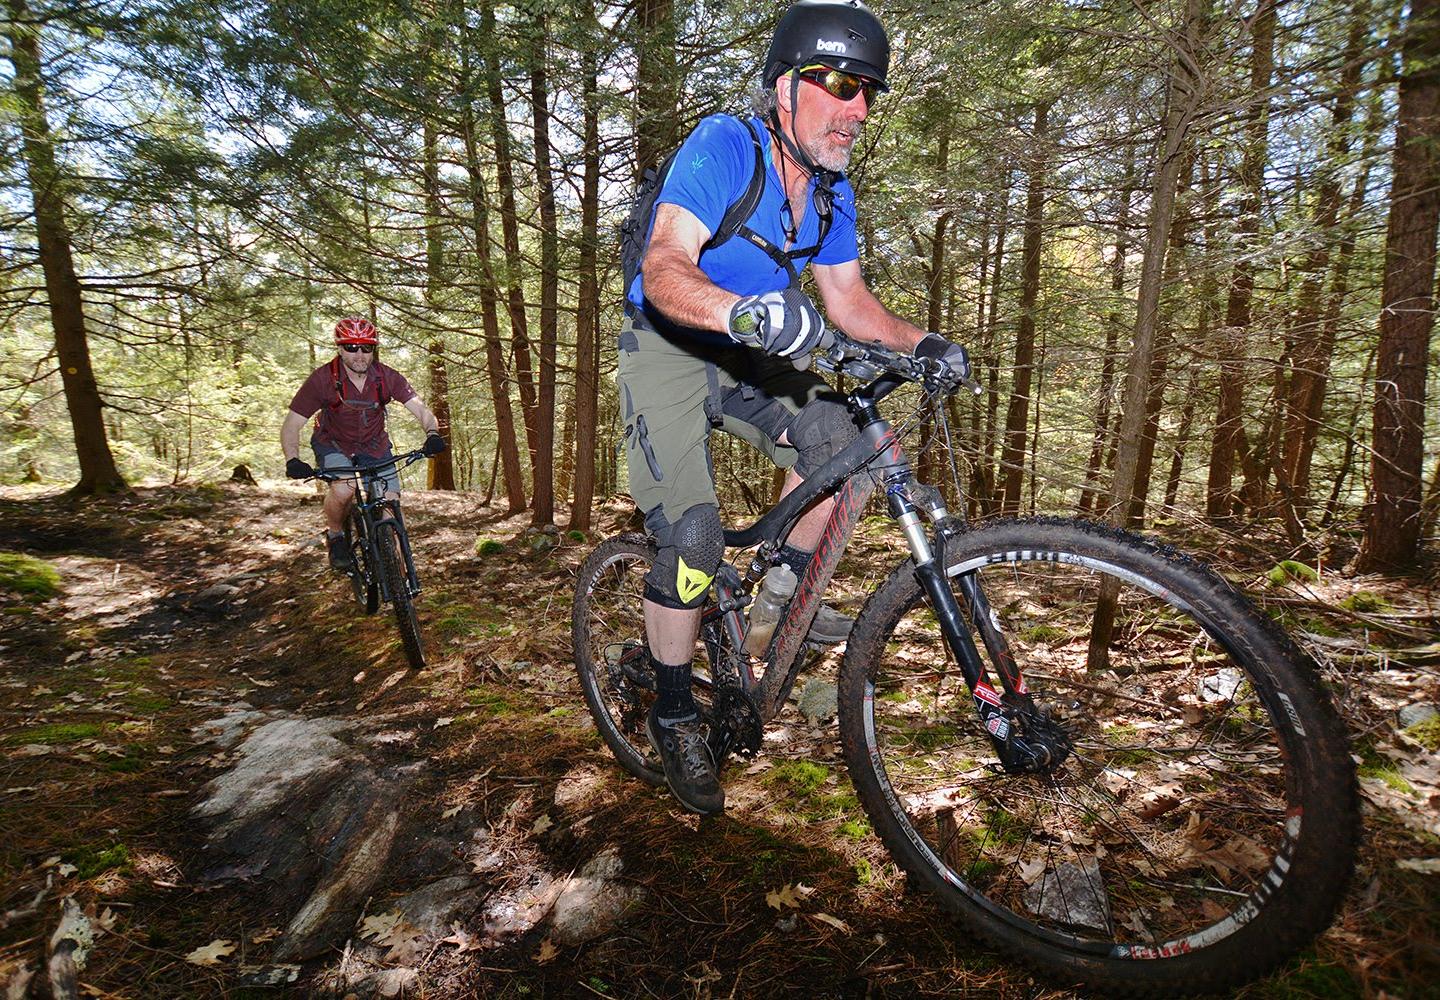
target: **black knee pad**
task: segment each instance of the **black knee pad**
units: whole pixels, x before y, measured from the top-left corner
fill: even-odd
[[[790,441],[799,454],[794,470],[801,478],[807,478],[856,439],[860,433],[844,403],[833,396],[821,395],[807,403],[796,415],[789,429]]]
[[[704,599],[723,556],[724,548],[723,528],[716,505],[699,504],[691,507],[672,525],[665,516],[663,506],[654,509],[646,515],[646,530],[656,539],[658,547],[657,558],[646,576],[645,597],[665,607],[687,609],[698,607]]]

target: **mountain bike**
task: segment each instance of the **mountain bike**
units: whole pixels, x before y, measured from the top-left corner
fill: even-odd
[[[408,662],[415,670],[425,667],[424,655],[414,603],[421,590],[399,500],[385,497],[384,480],[386,472],[393,467],[397,472],[426,457],[423,451],[415,450],[378,463],[335,467],[317,471],[313,478],[328,481],[351,480],[355,490],[355,500],[344,526],[345,541],[352,558],[348,573],[354,598],[367,614],[374,614],[383,602],[391,605]]]
[[[983,940],[1050,978],[1112,995],[1220,992],[1259,976],[1294,954],[1329,924],[1352,869],[1358,826],[1355,780],[1344,731],[1307,655],[1232,585],[1197,561],[1134,533],[1071,518],[999,519],[974,527],[947,510],[939,489],[916,481],[900,443],[929,413],[949,449],[957,496],[960,489],[944,398],[973,381],[940,363],[838,338],[817,364],[862,382],[845,397],[860,431],[856,441],[749,527],[725,532],[726,548],[744,550],[720,568],[703,611],[694,682],[715,760],[758,753],[766,724],[780,712],[805,658],[805,636],[852,531],[877,489],[910,552],[867,599],[847,643],[838,679],[838,725],[845,764],[873,829],[898,865]],[[574,655],[585,700],[603,739],[625,770],[654,786],[665,779],[643,729],[655,687],[645,645],[641,589],[656,549],[645,535],[626,534],[600,543],[580,568],[571,620]],[[744,652],[749,597],[799,516],[823,495],[837,500],[821,540],[763,657]],[[912,382],[920,400],[897,426],[879,415],[878,402]]]

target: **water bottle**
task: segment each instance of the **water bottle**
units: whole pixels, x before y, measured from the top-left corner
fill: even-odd
[[[763,578],[752,603],[749,618],[749,626],[744,643],[744,648],[751,656],[761,657],[769,645],[782,612],[797,587],[796,573],[788,566],[782,563],[771,567]]]

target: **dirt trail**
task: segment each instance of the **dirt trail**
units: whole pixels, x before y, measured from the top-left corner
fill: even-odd
[[[868,830],[845,777],[832,724],[813,727],[789,709],[770,732],[760,761],[727,773],[728,815],[702,824],[614,766],[588,721],[569,660],[569,585],[590,541],[525,534],[525,518],[508,518],[465,495],[413,494],[406,504],[424,589],[418,604],[430,667],[407,671],[392,621],[358,614],[342,581],[323,566],[316,498],[299,487],[152,489],[83,505],[13,491],[0,496],[0,548],[44,558],[61,574],[63,595],[40,603],[0,593],[0,985],[37,971],[67,895],[86,908],[96,939],[79,978],[95,995],[146,997],[277,995],[263,984],[299,995],[544,996],[1057,996],[979,948],[926,898],[911,894]],[[1333,995],[1380,989],[1404,996],[1437,960],[1434,876],[1396,869],[1394,858],[1424,853],[1398,807],[1371,842],[1347,913],[1304,961],[1254,990],[1254,995]],[[1409,676],[1367,679],[1394,686],[1396,701],[1434,696],[1433,686]],[[891,559],[857,559],[848,586],[857,594]],[[621,506],[602,514],[598,536],[621,529],[630,512]],[[273,792],[289,805],[265,812],[262,800]],[[1425,784],[1410,782],[1423,813]],[[610,922],[597,934],[580,917]],[[366,856],[380,859],[357,881]]]

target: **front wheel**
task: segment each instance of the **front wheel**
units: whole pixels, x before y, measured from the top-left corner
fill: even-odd
[[[412,667],[418,670],[424,667],[425,661],[413,599],[408,587],[406,567],[397,529],[393,522],[383,521],[376,526],[377,541],[386,588],[400,633],[403,647],[408,661]]]
[[[363,523],[358,514],[352,513],[344,525],[345,543],[353,561],[348,572],[354,598],[367,614],[374,614],[380,606],[380,591],[377,568],[370,566]]]
[[[1331,919],[1351,870],[1358,824],[1353,772],[1342,726],[1317,684],[1313,664],[1272,623],[1214,572],[1136,536],[1079,521],[1000,521],[949,540],[944,559],[953,589],[961,574],[976,574],[1039,712],[1063,732],[1069,751],[1042,773],[1012,774],[1002,768],[908,560],[868,601],[850,638],[840,677],[839,719],[844,756],[862,802],[884,844],[906,872],[993,944],[1051,977],[1114,996],[1221,992],[1263,974],[1307,944]],[[1103,596],[1115,599],[1111,616],[1095,615]]]

